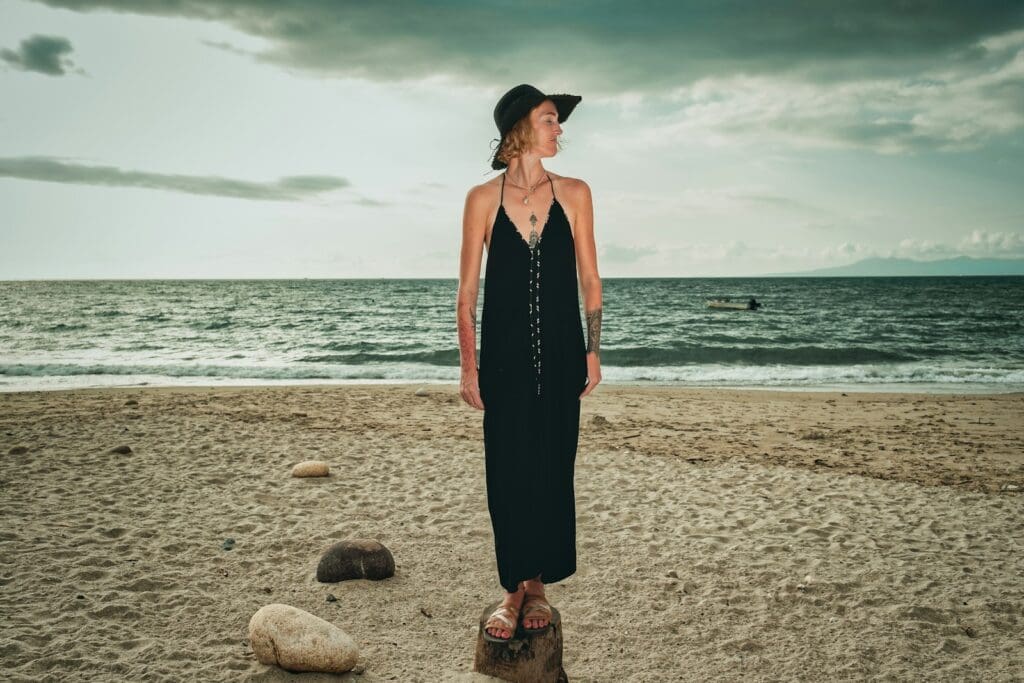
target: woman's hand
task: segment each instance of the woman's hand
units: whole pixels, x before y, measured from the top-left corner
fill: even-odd
[[[581,399],[589,394],[601,380],[600,359],[596,352],[591,351],[586,353],[587,371],[587,377],[588,381],[584,390],[580,395]]]
[[[478,371],[475,369],[462,372],[460,384],[460,393],[463,400],[471,406],[480,410],[484,410],[484,405],[480,395]]]

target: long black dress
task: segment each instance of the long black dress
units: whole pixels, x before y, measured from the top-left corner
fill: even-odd
[[[551,184],[553,200],[535,246],[531,247],[504,210],[504,174],[500,206],[492,229],[486,265],[481,330],[479,384],[484,407],[483,422],[487,492],[500,584],[509,592],[517,591],[519,582],[540,575],[543,583],[554,583],[576,572],[575,498],[573,477],[578,438],[581,393],[586,386],[586,351],[580,313],[574,240],[567,218]]]

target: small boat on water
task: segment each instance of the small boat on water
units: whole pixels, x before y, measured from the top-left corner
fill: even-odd
[[[735,302],[725,297],[725,299],[718,299],[706,300],[707,308],[733,310],[756,310],[764,305],[752,298],[744,302]]]

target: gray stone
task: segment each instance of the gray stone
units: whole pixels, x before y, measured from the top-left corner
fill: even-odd
[[[333,544],[322,555],[315,574],[319,582],[330,583],[353,579],[365,579],[378,580],[391,577],[395,572],[395,563],[391,552],[378,541],[370,539],[349,539]]]

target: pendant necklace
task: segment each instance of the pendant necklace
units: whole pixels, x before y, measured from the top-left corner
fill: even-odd
[[[534,249],[538,240],[538,234],[536,230],[536,224],[538,220],[531,207],[531,214],[529,218],[531,229],[529,236],[529,248]],[[506,181],[513,185],[522,189],[526,190],[523,200],[524,205],[529,205],[529,197],[540,184],[544,178],[539,179],[532,187],[526,188],[511,181],[508,181],[506,172]]]

